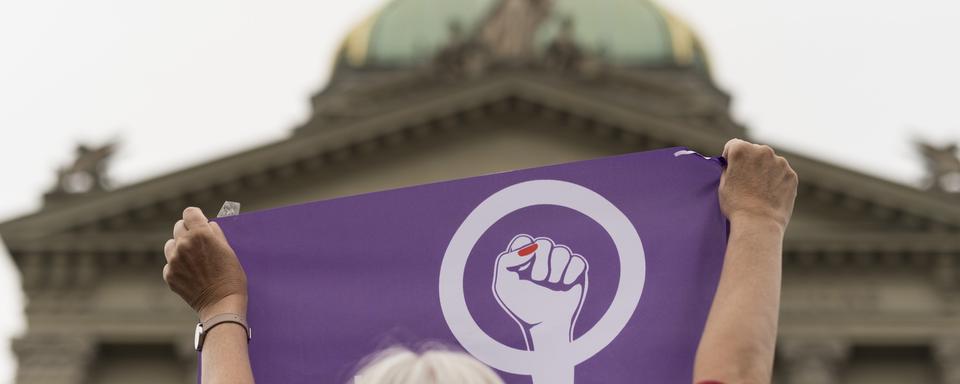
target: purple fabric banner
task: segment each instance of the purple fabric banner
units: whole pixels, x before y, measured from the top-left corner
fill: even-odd
[[[255,377],[259,383],[349,383],[361,359],[378,350],[396,344],[414,346],[430,341],[459,346],[497,370],[507,383],[563,384],[568,383],[690,383],[697,344],[718,282],[728,229],[716,197],[722,163],[679,148],[673,148],[445,182],[303,204],[218,219],[248,274],[250,299],[249,322],[254,331],[250,351]]]

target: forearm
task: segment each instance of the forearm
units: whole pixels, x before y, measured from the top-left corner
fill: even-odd
[[[253,384],[254,381],[248,354],[248,344],[246,332],[242,326],[232,323],[224,323],[210,330],[204,343],[201,355],[202,384]],[[245,317],[246,311],[246,304],[245,299],[229,297],[200,313],[201,319],[206,319],[221,313],[236,313]]]
[[[698,350],[694,372],[694,383],[707,380],[715,380],[727,383],[766,383],[770,382],[777,331],[781,278],[781,255],[784,226],[773,220],[751,217],[740,217],[731,220],[731,230],[720,280]]]

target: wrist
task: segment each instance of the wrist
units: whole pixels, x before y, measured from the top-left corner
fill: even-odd
[[[562,347],[571,343],[570,336],[570,327],[568,323],[567,325],[552,323],[540,323],[529,328],[529,333],[534,349],[553,349],[557,347]]]
[[[201,321],[205,321],[219,314],[230,313],[239,315],[245,319],[247,314],[247,296],[242,294],[231,294],[209,305],[202,308],[198,311],[198,316]]]
[[[785,232],[787,224],[787,219],[772,214],[747,211],[738,211],[727,216],[732,230],[736,228],[749,228],[752,230],[772,231],[778,233],[782,236]]]

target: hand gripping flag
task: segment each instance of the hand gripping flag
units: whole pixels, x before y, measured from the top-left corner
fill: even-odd
[[[726,221],[718,206],[717,189],[722,169],[721,159],[706,158],[680,147],[450,181],[290,206],[217,219],[245,268],[249,283],[249,324],[257,333],[249,347],[256,380],[262,383],[349,383],[363,357],[394,344],[413,345],[437,342],[459,347],[499,372],[507,383],[563,384],[578,383],[690,383],[696,349],[718,281],[727,235]]]

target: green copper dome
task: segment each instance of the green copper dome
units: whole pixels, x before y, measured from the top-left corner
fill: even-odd
[[[626,67],[639,67],[672,65],[698,67],[706,71],[706,57],[694,33],[681,21],[650,0],[520,0],[530,2],[549,1],[549,14],[535,23],[532,41],[533,52],[541,52],[562,33],[564,22],[570,22],[573,41],[585,52],[611,64]],[[353,30],[344,41],[338,63],[348,67],[403,67],[419,65],[430,61],[436,53],[451,41],[451,25],[457,25],[466,34],[479,30],[503,0],[393,0]]]

